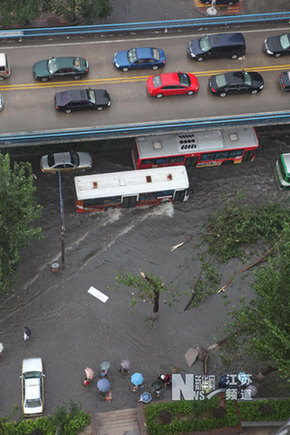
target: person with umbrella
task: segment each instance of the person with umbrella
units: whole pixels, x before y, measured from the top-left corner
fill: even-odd
[[[129,373],[130,365],[130,361],[128,360],[122,360],[121,362],[121,366],[119,370],[120,372],[120,373],[124,374],[125,373]]]
[[[100,372],[100,376],[107,376],[110,366],[110,362],[108,361],[103,361],[100,365],[101,370]]]
[[[162,384],[161,382],[157,380],[158,381],[154,381],[151,386],[156,395],[157,398],[160,398],[160,396],[162,388]]]
[[[110,402],[113,399],[109,397],[112,396],[112,395],[110,391],[110,383],[108,379],[104,378],[100,378],[97,383],[97,387],[103,397],[105,394],[105,400]]]
[[[23,336],[24,341],[26,341],[30,338],[31,334],[31,330],[27,327],[25,325],[24,329]]]
[[[152,397],[151,393],[147,392],[144,392],[140,397],[139,401],[137,402],[143,402],[141,403],[147,404],[151,402],[152,401]]]
[[[133,385],[133,392],[136,392],[138,389],[143,383],[143,377],[141,373],[135,372],[131,377],[131,381]]]
[[[91,368],[87,367],[84,371],[85,371],[85,379],[83,383],[85,387],[86,386],[89,385],[92,380],[94,377],[94,372]]]

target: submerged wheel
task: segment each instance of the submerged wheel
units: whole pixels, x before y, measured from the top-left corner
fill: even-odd
[[[126,67],[122,68],[123,73],[124,72],[127,72],[129,69]]]
[[[235,60],[236,59],[239,57],[235,54],[234,54],[230,57]]]
[[[80,75],[74,75],[74,79],[77,80],[79,80],[81,78]]]
[[[275,56],[276,58],[281,57],[281,54],[280,53],[276,53]]]
[[[103,109],[103,107],[102,106],[98,106],[97,109],[98,111],[102,111]]]
[[[157,64],[156,66],[155,64],[152,68],[153,70],[157,70],[158,68]]]
[[[200,62],[204,60],[203,57],[198,57],[197,60],[198,61]]]
[[[225,92],[221,92],[223,93],[219,94],[220,97],[225,97],[227,94]]]
[[[48,80],[48,78],[46,77],[44,77],[40,80],[43,82],[47,82]]]
[[[71,109],[66,109],[65,112],[66,113],[68,114],[71,113]]]
[[[156,95],[156,98],[161,98],[164,96],[162,95],[164,94],[160,93]]]
[[[251,94],[257,94],[258,91],[254,89],[254,90],[251,91]]]
[[[190,96],[194,94],[194,91],[191,90],[187,92],[187,95],[191,95]]]

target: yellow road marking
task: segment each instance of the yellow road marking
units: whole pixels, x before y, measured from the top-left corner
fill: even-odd
[[[33,90],[45,88],[70,87],[74,86],[75,87],[87,87],[92,85],[111,84],[115,84],[137,82],[142,82],[147,80],[152,74],[144,76],[120,77],[95,79],[75,81],[47,82],[22,84],[0,85],[0,91]],[[267,66],[251,67],[243,68],[247,71],[268,72],[290,70],[290,65],[271,65],[273,66]],[[233,69],[224,69],[208,71],[203,71],[191,72],[198,77],[206,77],[215,74],[221,74],[227,72],[241,71],[241,68],[237,68]]]

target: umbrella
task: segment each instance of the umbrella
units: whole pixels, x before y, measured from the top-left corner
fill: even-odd
[[[122,360],[121,363],[121,368],[124,369],[129,370],[130,368],[130,361],[128,360]]]
[[[142,385],[143,381],[143,377],[141,373],[135,372],[131,377],[131,381],[134,385],[138,386],[136,385]]]
[[[25,325],[24,330],[25,333],[29,338],[31,334],[31,330],[27,327]]]
[[[101,370],[108,371],[110,367],[110,362],[108,361],[103,361],[100,365]]]
[[[146,404],[150,403],[152,401],[152,397],[151,393],[145,392],[141,395],[139,402],[142,402]]]
[[[85,370],[85,374],[87,379],[92,380],[94,377],[94,372],[91,368],[87,367]]]
[[[98,380],[97,385],[97,386],[99,390],[100,391],[104,393],[108,392],[110,389],[110,383],[106,378],[102,378]]]
[[[155,392],[160,391],[161,391],[162,387],[162,383],[159,381],[154,381],[151,386],[152,388]]]
[[[2,343],[0,343],[0,354],[4,349],[4,347]]]

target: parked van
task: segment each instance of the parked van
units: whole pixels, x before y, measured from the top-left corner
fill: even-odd
[[[10,75],[10,68],[7,57],[5,53],[0,53],[0,80],[3,80],[9,77]]]
[[[223,34],[219,34],[207,35],[201,38],[192,40],[189,42],[188,49],[188,53],[190,57],[198,61],[202,61],[206,59],[217,58],[229,58],[236,59],[246,54],[246,46],[244,37],[242,33],[225,33]]]
[[[280,189],[290,189],[290,153],[284,153],[286,154],[281,154],[279,158],[276,162],[275,171],[276,178],[278,182]]]

